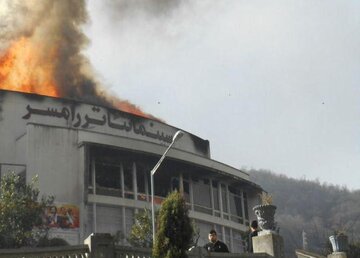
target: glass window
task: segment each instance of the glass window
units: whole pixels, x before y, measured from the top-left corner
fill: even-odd
[[[177,190],[179,193],[180,189],[180,185],[179,178],[177,177],[172,177],[171,180],[171,189],[172,191]]]
[[[131,232],[132,226],[134,223],[134,209],[130,208],[126,208],[125,213],[126,230],[125,231],[126,235],[129,236]]]
[[[119,196],[120,196],[121,190],[120,170],[119,166],[118,166],[111,164],[97,162],[95,165],[96,185],[96,194],[104,195]]]
[[[197,221],[196,222],[196,231],[197,229],[199,234],[198,237],[197,235],[198,239],[197,245],[199,246],[203,246],[207,243],[209,242],[208,237],[210,230],[214,228],[213,227],[212,225],[205,222]],[[194,240],[196,240],[195,238]]]
[[[242,209],[241,200],[240,196],[235,196],[237,195],[230,194],[230,206],[232,218],[232,220],[239,223],[243,223],[242,214]]]
[[[219,240],[224,242],[225,241],[223,237],[222,230],[222,226],[217,224],[215,224],[214,229],[215,229],[217,233],[217,237]]]
[[[226,245],[227,245],[229,250],[231,250],[232,246],[231,245],[230,230],[230,228],[226,227],[225,227],[225,237],[224,241]]]
[[[210,187],[209,180],[199,180],[197,181],[193,181],[193,192],[194,206],[194,210],[205,213],[212,214],[211,204],[210,191]]]
[[[167,172],[160,168],[154,176],[153,181],[154,179],[154,192],[155,196],[162,197],[166,197],[171,190],[171,178],[169,177],[169,173],[165,173]],[[161,202],[162,198],[158,199],[155,199],[155,203],[157,203]]]
[[[214,204],[214,210],[220,210],[219,201],[219,196],[218,185],[218,181],[212,181],[213,196]]]
[[[231,220],[232,220],[239,223],[243,223],[243,220],[242,215],[243,217],[242,211],[242,207],[241,196],[237,194],[240,192],[239,190],[229,186],[229,196],[230,206]]]
[[[235,253],[243,253],[244,251],[244,243],[241,236],[241,232],[233,229],[232,232],[233,239],[232,240],[232,252]]]
[[[130,198],[130,199],[134,198],[133,189],[133,162],[125,161],[127,162],[123,162],[124,180],[124,197],[126,198]]]
[[[91,203],[87,205],[87,220],[85,226],[85,235],[88,236],[95,231],[93,227],[94,221],[93,219],[94,217],[93,211],[94,209],[93,205],[95,205]]]
[[[245,215],[246,225],[249,225],[249,217],[248,208],[247,193],[245,192],[243,192],[244,206],[245,211]]]
[[[228,209],[227,196],[226,186],[223,184],[221,184],[221,188],[222,200],[223,211],[224,213],[228,213]]]
[[[103,205],[98,205],[96,206],[97,232],[100,233],[109,233],[114,235],[118,233],[123,231],[122,220],[122,207],[109,206]]]
[[[190,203],[190,188],[189,181],[187,180],[183,180],[184,194],[183,192],[184,196],[184,197],[187,203]]]
[[[146,196],[147,196],[145,185],[146,186],[145,182],[146,178],[146,172],[143,166],[136,164],[137,165],[136,168],[137,189],[138,195],[137,199],[142,201],[146,201],[147,200]]]
[[[92,161],[90,167],[89,165],[88,181],[88,193],[94,194],[93,193],[93,172],[94,174],[93,169],[93,163]]]

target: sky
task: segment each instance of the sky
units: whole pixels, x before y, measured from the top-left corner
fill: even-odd
[[[110,92],[139,106],[146,112],[162,119],[167,123],[210,141],[211,155],[213,159],[240,169],[264,169],[298,179],[318,180],[322,183],[344,186],[352,190],[360,188],[360,0],[277,0],[218,0],[136,0],[132,1],[88,0],[88,7],[90,22],[83,28],[90,42],[84,53],[90,60],[97,75]]]

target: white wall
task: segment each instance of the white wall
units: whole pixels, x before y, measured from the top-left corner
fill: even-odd
[[[84,172],[79,170],[79,152],[77,144],[77,131],[70,129],[42,126],[40,125],[27,124],[27,139],[28,139],[26,152],[27,162],[27,178],[28,180],[35,175],[39,174],[39,186],[42,192],[51,195],[55,195],[55,202],[64,202],[72,204],[80,204],[82,195],[83,188],[79,179],[79,174]]]

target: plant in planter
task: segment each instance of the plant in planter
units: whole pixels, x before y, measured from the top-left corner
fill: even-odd
[[[265,192],[261,192],[263,193],[259,194],[261,200],[261,204],[260,205],[256,205],[253,209],[257,218],[259,226],[264,232],[265,233],[272,232],[276,232],[276,225],[275,218],[274,220],[275,214],[276,206],[272,204],[272,196]]]
[[[334,234],[329,237],[330,242],[332,246],[333,252],[346,252],[348,249],[348,238],[343,231],[335,231]]]

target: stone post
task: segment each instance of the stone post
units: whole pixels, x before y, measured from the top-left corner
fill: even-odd
[[[93,233],[90,235],[84,240],[84,244],[88,245],[90,252],[90,258],[114,258],[115,256],[115,250],[114,241],[113,237],[109,234],[105,234],[97,233],[95,234]]]
[[[253,246],[254,253],[266,253],[273,257],[278,258],[283,258],[285,257],[284,250],[284,242],[282,237],[276,233],[272,232],[268,232],[265,234],[260,234],[257,236],[252,238]]]
[[[327,257],[330,258],[347,258],[346,252],[333,252],[333,253],[328,255]]]

